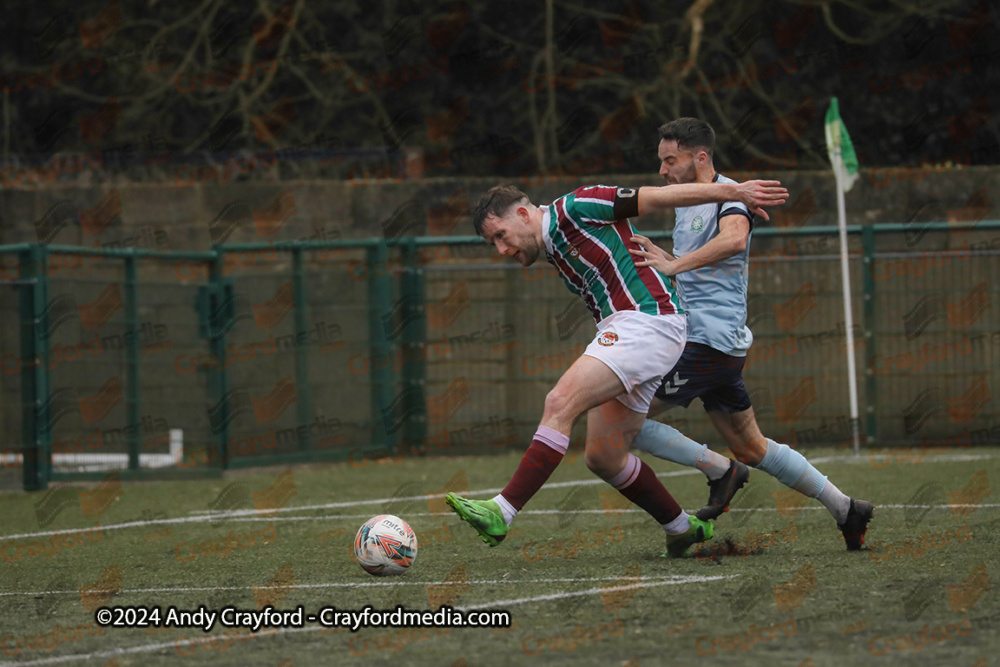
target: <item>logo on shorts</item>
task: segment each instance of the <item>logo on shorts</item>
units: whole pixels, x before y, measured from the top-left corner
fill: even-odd
[[[574,245],[569,245],[567,253],[570,258],[575,259],[580,255],[579,249]]]
[[[678,373],[672,376],[668,376],[664,381],[661,388],[662,388],[665,394],[673,394],[678,392],[681,386],[689,382],[689,379],[682,379]]]
[[[701,216],[696,216],[691,223],[691,230],[697,232],[701,232],[704,226],[704,222]]]
[[[599,345],[604,346],[611,346],[619,340],[619,336],[613,332],[605,332],[598,337],[597,341]]]

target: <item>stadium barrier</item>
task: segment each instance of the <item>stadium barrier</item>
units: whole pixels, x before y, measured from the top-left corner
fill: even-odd
[[[525,447],[535,428],[545,394],[592,338],[592,318],[546,264],[526,268],[499,258],[478,237],[429,237],[224,244],[202,252],[28,244],[0,246],[0,343],[0,425],[7,441],[0,443],[0,471],[20,475],[24,489],[42,489],[55,480],[98,479],[114,468],[127,478],[217,474],[228,468],[336,459],[356,466],[391,465],[409,456]],[[999,221],[850,225],[849,230],[863,437],[866,447],[906,446],[927,452],[994,442],[999,434],[991,391],[996,387],[1000,324],[992,305],[998,285]],[[764,433],[795,446],[848,444],[851,439],[836,228],[800,226],[758,228],[752,244],[748,322],[756,335],[744,372]],[[662,417],[693,437],[714,445],[720,440],[697,408]],[[670,232],[647,232],[654,239],[669,238]]]

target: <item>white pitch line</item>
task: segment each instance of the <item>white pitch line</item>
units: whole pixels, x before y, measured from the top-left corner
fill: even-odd
[[[612,517],[625,513],[638,514],[644,514],[644,510],[635,508],[631,509],[577,509],[571,510],[549,509],[528,510],[518,514],[520,518],[541,515],[603,514]],[[878,504],[875,508],[888,509],[940,509],[963,508],[1000,508],[1000,504],[992,503],[981,503],[979,504],[949,504],[927,505],[891,504]],[[273,520],[300,520],[323,519],[329,520],[370,518],[371,514],[352,514],[348,515],[328,515],[312,517],[280,517]],[[453,516],[452,512],[406,512],[407,517],[444,517]],[[760,511],[779,512],[777,507],[731,508],[726,513],[756,512]],[[795,508],[795,512],[802,511],[827,511],[825,507],[811,505]],[[685,510],[690,514],[694,514],[699,507]],[[258,521],[267,521],[273,519],[263,518],[254,518]],[[790,511],[790,507],[781,511]]]
[[[640,583],[631,585],[588,589],[584,591],[579,591],[560,593],[497,601],[471,607],[456,607],[456,610],[466,611],[471,610],[479,610],[500,607],[508,607],[526,603],[556,600],[581,596],[639,589],[657,586],[689,584],[735,578],[740,575],[721,575],[717,576],[692,576],[686,577],[682,580],[668,581],[657,581],[646,583]]]
[[[276,517],[213,515],[202,515],[169,519],[161,519],[146,521],[138,521],[82,528],[47,531],[0,536],[0,543],[20,539],[93,532],[99,528],[101,532],[127,528],[184,523],[205,523],[218,520],[220,524],[227,521],[240,522],[324,521],[353,520],[370,518],[371,514],[357,515],[323,515],[299,517]],[[606,510],[600,509],[554,510],[530,510],[518,515],[523,518],[538,515],[607,514],[611,516],[627,513],[644,513],[638,509]],[[979,504],[950,504],[928,505],[893,504],[876,504],[876,509],[941,509],[964,508],[998,508],[1000,504],[991,503]],[[758,508],[730,508],[729,513],[752,512],[760,511],[777,512],[777,507],[760,507]],[[408,513],[409,517],[449,517],[450,513]],[[825,511],[825,508],[817,506],[798,507],[798,511]],[[692,508],[686,511],[693,514],[696,510]],[[367,501],[373,504],[386,501]]]
[[[443,498],[447,493],[436,493],[411,496],[310,505],[283,507],[272,511],[276,513],[296,512],[318,509],[334,509],[396,502],[419,501],[435,498]],[[540,491],[562,488],[606,484],[601,478],[544,484]],[[811,463],[817,464],[826,463],[838,463],[855,464],[868,462],[868,457],[827,456],[810,459]],[[986,454],[982,455],[934,455],[934,462],[960,462],[973,460],[998,458],[997,456]],[[233,510],[227,511],[205,510],[193,510],[189,513],[196,515],[223,516],[243,516],[256,514],[256,510]],[[667,478],[700,474],[700,470],[692,469],[658,473],[657,478]],[[502,491],[502,488],[490,488],[466,492],[466,496],[494,495]],[[890,453],[897,450],[884,450]],[[897,462],[896,465],[904,465]]]
[[[194,510],[194,516],[166,519],[158,519],[146,521],[137,521],[101,526],[102,531],[134,527],[184,523],[195,523],[229,519],[239,520],[240,517],[254,517],[247,520],[259,520],[259,512],[255,510],[237,510],[221,512],[206,510]],[[445,493],[395,498],[388,498],[302,506],[287,507],[267,510],[268,513],[296,512],[317,509],[334,509],[342,507],[352,507],[445,497]],[[57,530],[0,536],[0,542],[17,539],[89,532],[97,527]],[[594,479],[550,484],[546,484],[542,489],[595,484],[605,484],[604,480]],[[471,491],[468,495],[480,495],[501,492],[502,488]],[[662,473],[658,476],[672,476],[694,474],[700,471],[686,470],[672,473]],[[307,516],[304,520],[315,518]]]
[[[101,526],[102,531],[128,528],[185,523],[195,523],[225,519],[253,521],[294,520],[290,518],[260,518],[257,510],[236,510],[220,512],[211,510],[193,510],[193,516],[170,519],[160,519],[145,521],[137,521]],[[411,501],[425,501],[432,498],[443,498],[445,493],[375,499],[278,508],[267,511],[271,514],[374,505]],[[85,528],[44,531],[0,536],[0,542],[19,539],[88,532],[95,530],[94,526]],[[604,479],[590,479],[545,484],[540,490],[605,484]],[[856,463],[867,459],[861,457],[852,457],[834,456],[813,458],[813,463],[834,462]],[[658,473],[657,477],[672,477],[699,474],[698,470],[688,469],[686,470]],[[503,488],[492,488],[466,492],[468,496],[487,495],[499,493]],[[953,458],[965,460],[971,455],[961,455],[953,457],[940,455],[934,458],[938,461],[943,461]],[[339,517],[304,517],[296,520],[335,519]],[[983,455],[978,458],[996,458],[989,455]],[[350,518],[364,518],[356,515],[349,515]],[[992,505],[979,505],[983,507],[992,507]],[[925,506],[912,506],[919,509]]]
[[[195,517],[183,517],[171,519],[160,519],[145,521],[135,521],[118,524],[98,525],[84,528],[44,531],[0,536],[0,542],[23,538],[40,537],[71,534],[83,532],[104,531],[135,527],[142,527],[156,525],[188,523],[203,523],[217,520],[217,517],[193,516]]]
[[[550,509],[528,510],[518,514],[520,518],[535,516],[589,514],[606,515],[610,518],[622,514],[645,514],[644,510],[634,509],[580,509],[568,510]],[[229,519],[220,519],[220,522],[228,520],[237,521],[257,521],[264,522],[273,521],[352,520],[372,518],[369,514],[325,515],[298,517],[233,517]],[[888,509],[944,509],[973,507],[978,508],[991,508],[1000,507],[1000,504],[982,503],[978,504],[907,505],[891,504],[879,504],[875,508]],[[407,512],[406,517],[428,517],[437,518],[453,516],[452,512]],[[741,513],[761,511],[778,512],[778,507],[731,508],[726,513]],[[825,507],[812,505],[796,508],[795,511],[827,511]],[[694,514],[699,508],[685,509],[690,514]]]
[[[229,590],[242,591],[269,589],[352,588],[414,586],[437,586],[449,583],[445,581],[420,581],[407,580],[401,581],[351,582],[335,582],[312,584],[303,584],[247,586],[189,587],[173,587],[118,590],[117,595],[140,593],[205,592]],[[642,581],[676,581],[689,579],[689,575],[665,575],[661,576],[633,577],[619,576],[576,578],[559,578],[500,580],[469,580],[463,583],[482,585],[560,583],[589,583],[603,581],[637,580]],[[75,590],[18,592],[14,591],[0,592],[0,597],[58,595],[80,595],[80,589]]]
[[[312,505],[285,507],[269,511],[277,512],[291,512],[318,509],[333,509],[394,502],[401,502],[445,497],[447,492],[427,494],[403,497],[397,497],[369,500],[350,501]],[[546,483],[539,491],[570,487],[608,484],[604,480],[597,478],[591,479],[552,483]],[[190,514],[203,515],[228,516],[237,516],[256,513],[256,510],[232,510],[228,511],[206,510],[192,510]],[[659,473],[656,477],[673,477],[697,474],[701,471],[691,469],[664,473]],[[487,495],[500,493],[504,488],[499,487],[466,492],[467,496]]]
[[[223,514],[217,513],[206,513],[188,517],[132,522],[102,526],[101,530],[109,530],[179,523],[201,523],[213,521],[223,517],[246,521],[333,519],[346,517],[274,517],[244,516],[257,514],[256,509]],[[25,665],[53,664],[75,660],[83,660],[135,653],[154,651],[177,646],[177,642],[172,642],[84,654],[48,658],[37,661],[8,664]],[[280,508],[274,512],[296,512],[314,509],[329,509],[390,503],[411,500],[424,500],[443,497],[442,493],[398,498],[392,498]],[[0,536],[0,542],[8,540],[92,531],[94,527],[60,530]],[[869,457],[853,457],[833,456],[812,458],[811,463],[841,463],[852,464],[865,463]],[[992,455],[934,455],[934,462],[954,462],[998,458]],[[881,505],[882,508],[906,508],[997,507],[996,503],[977,505]],[[546,484],[542,489],[551,489],[602,484],[606,482],[598,479]],[[525,598],[493,603],[510,605],[560,598],[551,596],[540,596],[536,598]],[[657,477],[672,477],[696,474],[700,471],[691,469],[657,474]],[[316,631],[323,628],[280,629],[275,634]],[[600,593],[601,588],[580,592],[555,594],[564,597]],[[498,493],[502,488],[469,491],[468,495],[485,495]],[[663,585],[681,583],[673,581],[655,581],[646,585]],[[728,578],[721,576],[696,578],[705,581]],[[580,513],[603,512],[603,510],[579,510]],[[895,450],[880,450],[879,454],[886,453],[891,455]],[[535,513],[554,513],[558,510],[543,510]],[[415,585],[429,585],[422,582],[406,582]],[[747,508],[739,511],[754,511],[758,508]],[[381,582],[365,582],[369,585],[376,585]],[[760,508],[773,511],[777,508]],[[620,587],[624,590],[635,587]],[[18,593],[8,593],[3,595],[14,595]],[[822,509],[811,507],[802,509]],[[191,639],[187,644],[195,643]]]
[[[108,658],[139,653],[145,653],[168,649],[176,649],[182,646],[189,646],[205,642],[207,638],[215,635],[205,635],[207,636],[181,641],[163,642],[130,647],[123,647],[114,649],[83,654],[77,654],[45,658],[33,661],[0,663],[0,667],[27,667],[37,665],[48,665],[69,662]],[[282,628],[269,631],[267,635],[262,634],[252,635],[256,639],[280,635],[296,633],[314,632],[329,629],[322,626],[312,626],[303,628]]]
[[[473,607],[455,608],[459,610],[480,610],[500,606],[508,607],[533,602],[541,602],[580,596],[631,590],[664,585],[679,585],[734,578],[740,575],[709,576],[678,576],[679,580],[665,581],[658,580],[642,584],[601,588],[594,588],[583,591],[514,599],[490,603]],[[8,666],[26,667],[37,665],[48,665],[66,662],[109,658],[124,655],[152,652],[165,649],[175,649],[179,646],[188,646],[205,641],[211,634],[200,638],[120,648],[84,654],[78,654],[46,658],[27,662],[3,663]],[[311,626],[304,628],[279,628],[264,634],[255,635],[257,639],[295,633],[313,632],[329,629],[322,626]]]
[[[833,456],[810,458],[809,462],[813,464],[835,462],[850,464],[857,464],[866,463],[871,464],[878,469],[892,465],[918,465],[922,463],[945,462],[949,463],[996,459],[1000,458],[999,454],[950,454],[946,455],[930,454],[923,456],[917,463],[909,460],[894,460],[897,455],[910,454],[914,451],[918,451],[923,448],[917,446],[912,447],[890,448],[871,450],[858,456]],[[874,466],[875,457],[886,457],[889,461],[879,466]]]

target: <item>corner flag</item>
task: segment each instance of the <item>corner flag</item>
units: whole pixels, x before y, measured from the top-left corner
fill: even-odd
[[[858,162],[852,143],[840,117],[837,98],[833,97],[825,119],[825,133],[828,151],[835,173],[840,247],[840,259],[844,309],[850,408],[854,450],[857,456],[860,452],[860,438],[857,381],[850,281],[848,242],[844,193],[851,188],[858,177]]]
[[[857,178],[858,162],[849,134],[840,117],[837,97],[833,97],[825,119],[825,132],[827,147],[831,162],[843,183],[843,188],[845,192],[850,190]],[[838,148],[840,157],[839,164],[837,158]]]

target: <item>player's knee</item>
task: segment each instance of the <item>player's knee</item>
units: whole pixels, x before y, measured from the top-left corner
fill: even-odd
[[[558,418],[564,420],[573,420],[579,415],[571,414],[573,410],[572,400],[570,393],[557,386],[548,392],[545,399],[544,406],[544,413],[546,418]]]
[[[621,466],[620,456],[615,456],[615,452],[596,448],[594,449],[588,448],[584,456],[585,463],[589,470],[603,479],[608,479],[619,473]]]
[[[750,442],[730,443],[730,447],[736,459],[745,465],[754,466],[758,465],[763,459],[766,453],[766,439],[759,442]]]

